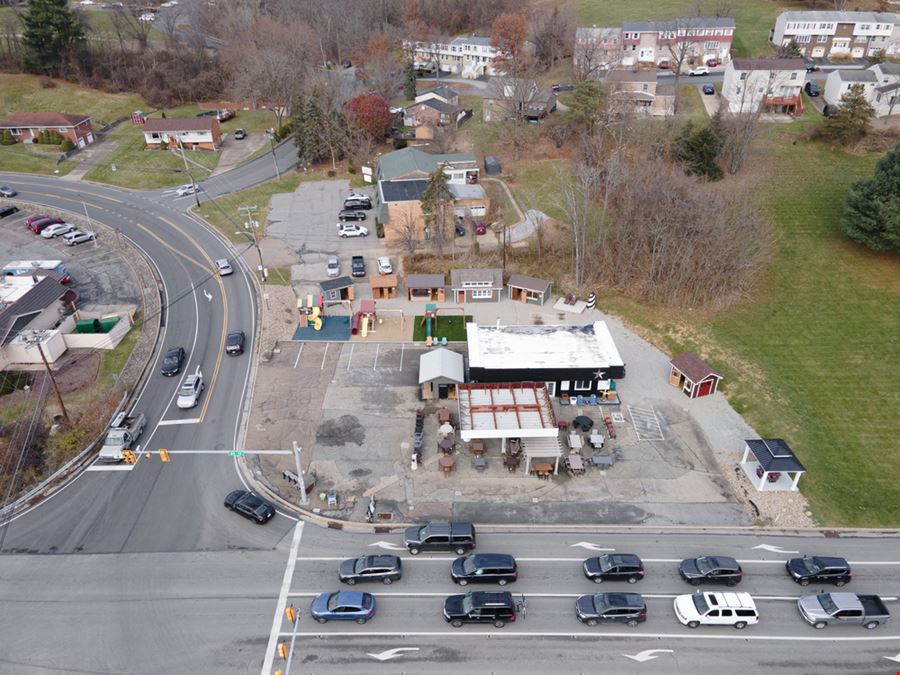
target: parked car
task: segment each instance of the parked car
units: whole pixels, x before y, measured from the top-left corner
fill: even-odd
[[[228,259],[217,259],[215,262],[216,270],[220,276],[225,276],[233,274],[233,269]]]
[[[329,256],[327,260],[326,267],[327,277],[336,277],[340,275],[340,262],[338,256]]]
[[[852,574],[849,564],[844,558],[838,557],[812,556],[806,556],[786,561],[786,569],[791,578],[802,586],[808,586],[811,582],[820,583],[832,583],[836,586],[840,587],[850,582],[852,578]]]
[[[475,220],[474,225],[475,235],[481,235],[486,234],[487,230],[486,224],[484,220]]]
[[[173,376],[180,373],[185,357],[185,351],[183,347],[173,347],[168,349],[164,357],[161,372],[165,376]]]
[[[707,66],[697,66],[689,69],[689,76],[698,76],[709,75],[710,71]]]
[[[351,275],[354,277],[365,277],[366,273],[365,262],[363,256],[352,256],[351,261]]]
[[[835,117],[838,113],[838,106],[836,105],[826,104],[823,108],[823,115],[826,117]]]
[[[683,579],[692,585],[698,586],[702,583],[723,583],[729,586],[736,586],[742,580],[742,571],[740,566],[734,558],[722,556],[704,556],[685,560],[680,563],[679,572]]]
[[[417,555],[422,551],[453,551],[458,555],[463,555],[476,547],[476,535],[474,526],[469,523],[449,522],[435,522],[407,528],[404,533],[404,543],[410,554]]]
[[[58,223],[48,226],[41,231],[41,237],[49,239],[66,234],[76,229],[74,225],[70,223]]]
[[[195,114],[196,117],[215,116],[217,116],[218,112],[218,111],[214,109],[212,110],[207,110],[201,111]]]
[[[176,195],[180,197],[194,194],[198,191],[198,187],[193,184],[185,184],[175,189]]]
[[[820,66],[814,62],[810,61],[805,61],[804,65],[807,73],[815,72],[820,71]]]
[[[356,197],[350,197],[345,200],[343,205],[344,209],[356,209],[367,210],[372,209],[371,200],[367,198],[363,199]]]
[[[82,231],[77,229],[67,233],[62,236],[64,242],[70,246],[75,246],[89,241],[93,241],[97,238],[93,231]]]
[[[714,95],[716,92],[714,85],[710,84],[706,84],[702,86],[702,93],[705,95]]]
[[[219,109],[216,113],[217,120],[221,123],[232,119],[236,116],[236,112],[234,110],[224,109]]]
[[[356,237],[364,237],[368,236],[369,230],[364,226],[358,225],[354,223],[340,223],[338,227],[338,233],[341,238]]]
[[[379,273],[385,275],[393,273],[393,267],[389,257],[385,256],[377,258],[377,265]]]
[[[647,620],[647,607],[641,595],[633,593],[598,593],[580,596],[576,600],[575,605],[576,615],[579,620],[590,626],[594,626],[600,623],[625,623],[630,626],[635,626]]]
[[[250,492],[242,490],[235,490],[227,495],[224,502],[225,507],[240,514],[241,515],[260,524],[264,524],[270,520],[275,514],[275,509],[273,505]]]
[[[365,211],[357,209],[351,209],[347,208],[340,211],[338,217],[341,222],[353,221],[365,221],[367,217]]]
[[[502,586],[517,580],[517,565],[513,556],[506,554],[471,554],[457,558],[451,564],[451,579],[459,585],[464,586],[470,583],[496,583]]]
[[[516,619],[516,608],[510,592],[471,592],[463,595],[451,595],[445,599],[443,614],[446,621],[456,628],[468,623],[490,623],[499,629]]]
[[[247,132],[243,128],[239,128],[234,131],[234,140],[244,140],[247,136]]]
[[[462,237],[466,235],[466,230],[461,224],[457,223],[455,225],[455,233],[457,237]]]
[[[364,624],[374,616],[376,607],[374,597],[369,593],[350,591],[325,592],[317,596],[313,601],[310,608],[310,614],[318,623],[323,624],[331,620],[353,620],[360,624]]]
[[[665,70],[669,69],[669,64],[668,60],[663,59],[658,62],[658,68],[661,69]]]
[[[798,608],[802,618],[816,629],[822,629],[831,623],[838,624],[852,624],[861,625],[870,630],[890,620],[890,612],[880,597],[876,595],[860,595],[843,593],[823,593],[816,595],[801,596],[798,601]]]
[[[155,22],[156,16],[154,13],[146,12],[141,14],[137,19],[141,22]]]
[[[243,331],[238,330],[229,332],[226,337],[225,350],[226,354],[231,355],[241,355],[244,351],[245,335]]]
[[[573,91],[575,91],[576,87],[574,84],[551,84],[551,90],[555,93]]]
[[[28,229],[31,229],[32,224],[37,221],[51,218],[46,214],[36,214],[27,217],[24,222],[24,226]]]
[[[0,206],[0,219],[14,214],[19,212],[19,208],[14,205],[7,205],[3,206]]]
[[[387,585],[402,578],[402,564],[400,558],[394,555],[365,555],[356,558],[343,561],[339,567],[339,578],[341,582],[353,585],[359,582],[379,581]]]
[[[47,227],[64,222],[61,218],[44,217],[33,221],[29,225],[29,229],[34,233],[39,234]]]
[[[807,81],[804,87],[807,94],[811,97],[817,97],[821,94],[821,90],[819,86],[816,82],[812,81]]]
[[[630,583],[634,583],[643,578],[645,574],[641,559],[635,554],[606,554],[601,556],[586,559],[583,563],[583,570],[586,577],[596,583],[601,583],[605,581],[626,581]]]
[[[183,381],[179,390],[176,402],[177,407],[181,409],[189,409],[198,406],[200,396],[205,387],[202,373],[199,366],[195,373],[186,377]]]
[[[0,185],[0,196],[8,198],[14,197],[18,194],[16,190],[6,185]]]
[[[677,618],[682,624],[694,629],[702,625],[730,625],[737,629],[742,629],[749,625],[758,623],[759,617],[755,604],[749,593],[719,592],[711,592],[697,593],[677,596],[674,601],[674,609]]]

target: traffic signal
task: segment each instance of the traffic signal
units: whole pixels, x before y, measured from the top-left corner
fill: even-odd
[[[123,454],[123,458],[125,463],[130,464],[135,464],[137,460],[135,453],[130,450],[124,450],[122,454]]]
[[[285,660],[287,660],[289,655],[289,650],[287,644],[283,642],[278,644],[278,652],[281,657]]]
[[[159,449],[159,456],[162,462],[168,462],[170,461],[170,457],[168,451],[165,449]]]
[[[293,624],[296,620],[296,612],[295,608],[291,604],[291,606],[286,607],[285,611],[286,619]]]

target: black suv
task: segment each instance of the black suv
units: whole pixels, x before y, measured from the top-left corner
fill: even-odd
[[[679,567],[679,572],[683,579],[692,585],[698,586],[702,583],[721,583],[731,586],[736,586],[742,579],[742,571],[740,566],[734,558],[721,556],[706,556],[683,560]]]
[[[394,555],[367,555],[343,561],[339,567],[339,580],[352,586],[358,582],[379,581],[387,585],[402,578],[402,564],[400,558]]]
[[[625,580],[629,583],[634,583],[643,578],[645,573],[643,567],[642,562],[638,556],[631,554],[608,554],[586,559],[583,564],[583,568],[585,576],[596,583],[607,581]]]
[[[462,586],[472,583],[496,583],[502,586],[517,580],[517,565],[513,556],[505,554],[472,554],[455,559],[451,565],[451,577],[454,582]]]
[[[633,593],[599,593],[580,596],[576,601],[575,605],[576,615],[579,620],[590,626],[594,626],[602,622],[612,622],[627,623],[630,627],[646,621],[647,613],[646,605],[641,595]]]
[[[474,526],[469,523],[456,523],[436,522],[407,528],[404,534],[404,542],[410,554],[416,555],[423,551],[453,551],[458,555],[462,555],[476,547],[476,538]]]
[[[339,212],[338,219],[343,222],[354,221],[365,221],[367,217],[366,213],[362,210],[349,208],[345,208]]]
[[[443,610],[444,619],[455,627],[459,627],[466,623],[491,623],[498,628],[516,620],[516,610],[511,594],[507,592],[471,592],[464,595],[453,595],[446,598]]]
[[[818,84],[812,81],[807,81],[804,87],[807,94],[812,97],[816,97],[821,94],[821,90]]]
[[[786,566],[787,571],[794,580],[802,586],[806,586],[813,582],[832,583],[836,586],[840,587],[851,581],[852,573],[849,564],[844,558],[838,557],[812,556],[807,556],[800,558],[795,558],[787,561]]]
[[[367,199],[349,198],[344,201],[343,208],[349,210],[368,210],[372,208],[371,201]]]
[[[170,349],[166,353],[161,370],[162,375],[167,376],[173,376],[178,374],[181,370],[185,357],[185,350],[181,347],[168,348]]]
[[[225,507],[238,513],[243,516],[260,524],[264,524],[275,515],[275,509],[273,505],[248,491],[236,490],[227,495],[224,502]]]
[[[353,277],[365,277],[366,275],[365,261],[363,256],[352,256],[351,261],[351,273]]]

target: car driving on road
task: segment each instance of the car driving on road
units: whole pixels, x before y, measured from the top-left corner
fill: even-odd
[[[605,581],[626,581],[633,584],[644,577],[644,571],[641,559],[633,554],[607,554],[586,559],[583,564],[583,570],[586,577],[596,583],[601,583]]]
[[[749,625],[758,623],[759,617],[754,601],[749,593],[721,592],[711,592],[699,593],[689,594],[677,596],[674,601],[674,608],[677,619],[683,624],[691,628],[696,628],[702,625],[729,625],[737,629],[742,629]]]
[[[423,525],[418,525],[407,528],[404,533],[404,542],[410,554],[417,555],[422,551],[453,551],[458,555],[463,555],[476,547],[476,536],[474,527],[471,523],[453,522],[433,522]]]
[[[197,406],[199,402],[199,398],[205,387],[202,373],[198,367],[194,374],[187,376],[183,381],[179,390],[176,402],[177,407],[181,409],[189,409]]]
[[[400,580],[402,576],[402,564],[400,558],[394,555],[365,555],[356,558],[343,561],[339,567],[339,578],[341,582],[353,585],[359,582],[377,581],[388,585],[395,581]]]
[[[446,621],[456,628],[468,623],[490,623],[499,628],[516,620],[516,610],[512,595],[508,592],[472,592],[462,595],[451,595],[445,599],[443,614]]]
[[[65,243],[70,246],[75,246],[90,241],[94,241],[96,237],[95,233],[92,231],[73,230],[63,235],[62,238]]]
[[[880,596],[840,592],[801,596],[798,601],[798,608],[802,618],[816,629],[822,629],[831,623],[863,625],[866,629],[873,629],[890,620],[890,613]]]
[[[0,196],[8,198],[14,197],[18,194],[16,190],[6,185],[0,185]]]
[[[185,358],[185,351],[183,347],[172,347],[166,352],[161,370],[162,375],[167,376],[174,376],[180,372]]]
[[[233,273],[233,269],[230,263],[227,259],[216,259],[215,264],[217,271],[220,276],[225,276],[229,275]]]
[[[740,566],[734,558],[723,556],[703,556],[698,558],[684,559],[679,566],[679,573],[683,579],[692,585],[698,586],[702,583],[721,583],[731,586],[737,585],[742,579],[742,571]]]
[[[709,75],[710,72],[708,66],[698,66],[690,69],[689,72],[689,76],[696,76]]]
[[[181,197],[184,196],[191,195],[198,191],[197,185],[190,184],[186,184],[178,187],[175,191],[177,196]]]
[[[323,624],[331,620],[352,620],[363,625],[375,615],[375,599],[370,593],[351,591],[324,592],[317,596],[313,601],[310,608],[310,614],[317,622]]]
[[[579,620],[590,626],[594,626],[600,623],[625,623],[630,626],[635,626],[647,620],[647,607],[641,595],[633,593],[598,593],[580,596],[575,603],[576,615]]]
[[[240,330],[228,332],[226,339],[225,348],[226,355],[238,355],[242,354],[244,350],[245,336],[244,332]]]
[[[502,586],[517,580],[517,565],[513,556],[506,554],[489,554],[471,554],[457,558],[451,564],[451,579],[459,585],[464,586],[470,583],[495,583]]]
[[[264,524],[270,520],[275,514],[275,509],[273,505],[250,492],[242,490],[235,490],[227,495],[224,502],[225,507],[243,516],[260,524]]]
[[[849,564],[844,558],[838,557],[816,556],[805,556],[786,561],[786,569],[791,578],[802,586],[806,586],[812,583],[832,583],[836,586],[840,587],[851,581],[852,575]]]

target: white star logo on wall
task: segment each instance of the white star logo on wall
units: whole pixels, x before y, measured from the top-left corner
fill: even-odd
[[[603,369],[598,369],[598,370],[594,372],[594,378],[600,380],[606,379],[604,373]]]

